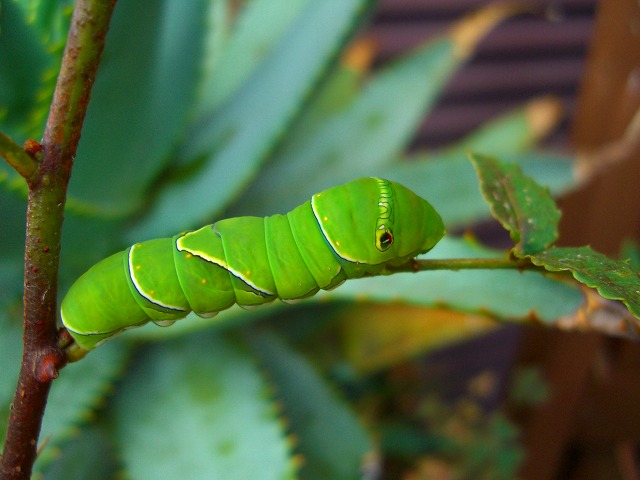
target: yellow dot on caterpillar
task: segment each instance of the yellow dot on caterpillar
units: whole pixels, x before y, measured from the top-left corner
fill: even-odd
[[[155,294],[155,290],[150,290],[149,293],[149,295],[153,295]]]
[[[136,265],[135,268],[137,270],[141,270],[142,268],[142,266],[140,265]]]
[[[188,259],[190,259],[194,256],[190,253],[187,253],[186,258]]]
[[[326,216],[323,217],[323,222],[327,222],[328,221],[328,217]]]
[[[251,275],[251,271],[250,270],[246,270],[248,271],[245,271],[245,274],[247,277]]]
[[[201,284],[205,284],[207,283],[207,279],[203,278],[201,280]]]

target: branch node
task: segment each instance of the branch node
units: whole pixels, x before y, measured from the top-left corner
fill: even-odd
[[[36,378],[39,382],[44,383],[49,382],[59,377],[59,371],[65,363],[65,358],[63,354],[60,350],[52,350],[38,357],[36,362],[35,373]]]
[[[44,158],[43,148],[41,144],[35,140],[31,139],[27,139],[24,143],[24,149],[27,154],[33,159],[40,163],[41,163]]]

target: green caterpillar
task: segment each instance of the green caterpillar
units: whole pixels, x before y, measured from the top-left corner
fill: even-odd
[[[444,225],[439,215],[430,204],[402,185],[378,178],[364,178],[321,192],[287,214],[264,217],[240,217],[222,220],[195,231],[136,244],[96,264],[73,284],[61,305],[62,322],[81,348],[90,350],[121,331],[152,321],[160,325],[168,325],[194,311],[198,316],[209,317],[236,304],[248,308],[280,299],[286,302],[311,296],[321,289],[333,289],[347,279],[383,272],[386,265],[398,265],[434,247],[444,234]]]

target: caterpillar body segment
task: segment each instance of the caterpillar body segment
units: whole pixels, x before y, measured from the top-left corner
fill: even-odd
[[[75,282],[61,304],[62,322],[81,348],[89,350],[123,330],[139,326],[151,321],[164,326],[185,317],[191,310],[204,318],[237,304],[249,308],[279,299],[290,302],[311,296],[321,289],[331,289],[348,279],[381,272],[389,265],[398,265],[433,248],[444,234],[444,227],[440,217],[430,204],[400,184],[377,178],[363,178],[322,192],[285,215],[262,217],[240,217],[222,220],[195,231],[136,244],[96,264]]]

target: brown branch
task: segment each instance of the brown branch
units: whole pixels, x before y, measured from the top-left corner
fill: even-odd
[[[64,356],[56,343],[57,281],[62,223],[66,192],[82,126],[112,13],[117,0],[77,0],[53,100],[42,142],[44,156],[36,172],[28,179],[29,191],[25,248],[24,307],[24,348],[19,379],[11,410],[0,471],[0,480],[29,479],[36,456],[38,436],[51,382],[65,362]]]

